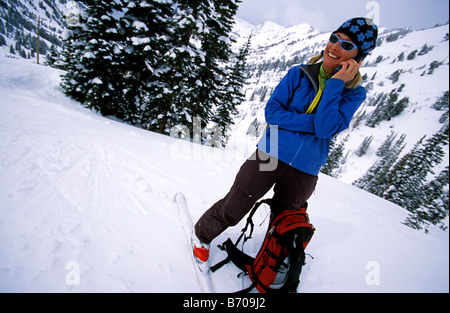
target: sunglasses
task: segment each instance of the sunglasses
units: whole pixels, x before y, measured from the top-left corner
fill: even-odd
[[[330,42],[334,44],[336,44],[338,41],[340,44],[341,48],[347,51],[353,51],[353,50],[358,48],[354,43],[340,39],[336,34],[332,34],[330,38]]]

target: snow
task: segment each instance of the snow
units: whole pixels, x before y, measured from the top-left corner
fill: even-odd
[[[147,37],[146,38],[136,37],[132,37],[131,40],[133,45],[138,46],[136,45],[141,45],[145,44],[150,43],[151,39]]]
[[[144,31],[148,31],[148,28],[145,23],[144,23],[140,21],[135,21],[134,20],[133,25],[136,29]]]
[[[218,41],[221,41],[228,45],[231,45],[231,41],[228,37],[224,36],[220,36],[218,39]]]
[[[93,79],[92,83],[95,84],[103,84],[103,83],[100,78],[97,77]]]
[[[186,196],[193,220],[197,220],[207,208],[227,193],[242,162],[253,152],[254,146],[233,146],[227,149],[210,148],[149,132],[101,117],[65,97],[59,87],[61,71],[22,60],[11,59],[0,56],[0,63],[0,264],[0,292],[162,292],[167,293],[200,292],[174,199],[176,192],[183,192]],[[307,250],[314,259],[307,257],[298,291],[302,293],[321,292],[449,292],[449,234],[431,226],[428,236],[402,224],[407,215],[406,211],[386,201],[326,176],[320,176],[317,189],[310,202],[309,214],[317,231]],[[248,278],[237,278],[238,270],[232,265],[227,265],[213,276],[216,292],[230,292],[239,290],[248,283]],[[224,256],[215,246],[229,237],[236,239],[243,224],[228,230],[213,243],[212,263],[222,260]],[[256,240],[245,245],[246,252],[255,254],[260,243]],[[267,216],[267,207],[256,214],[257,226]],[[266,230],[264,225],[256,229],[255,237],[260,240]]]

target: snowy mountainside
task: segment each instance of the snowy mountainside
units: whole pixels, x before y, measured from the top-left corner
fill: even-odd
[[[124,292],[191,293],[200,291],[174,200],[177,191],[185,194],[194,220],[228,191],[241,164],[254,148],[240,154],[231,149],[213,149],[145,131],[99,116],[65,97],[59,87],[61,71],[23,59],[15,60],[0,55],[0,206],[0,292]],[[315,258],[309,258],[301,276],[300,292],[449,292],[449,234],[432,226],[428,235],[401,224],[408,214],[404,209],[330,177],[321,175],[317,190],[310,202],[309,215],[317,230],[307,252]],[[212,276],[217,292],[237,291],[249,284],[248,277],[237,278],[238,271],[230,264]],[[225,256],[214,247],[229,237],[236,238],[243,224],[225,231],[213,245],[212,262],[220,261]],[[264,225],[255,230],[255,242],[246,244],[246,252],[251,254],[256,252],[265,230]],[[262,208],[256,215],[258,226],[267,214],[267,208]]]
[[[448,38],[449,24],[428,29],[415,31],[408,29],[380,29],[379,46],[365,61],[361,71],[365,79],[363,84],[368,90],[368,97],[354,117],[362,117],[362,123],[352,125],[350,129],[339,135],[337,142],[347,140],[345,145],[347,158],[336,175],[342,181],[351,183],[362,176],[379,158],[374,154],[392,131],[407,135],[406,141],[407,145],[402,153],[407,153],[424,135],[430,137],[444,126],[439,121],[443,112],[431,108],[449,89],[449,43]],[[241,105],[234,129],[234,139],[246,136],[251,125],[264,125],[264,108],[273,90],[291,67],[307,63],[312,55],[320,53],[325,47],[331,33],[322,33],[306,24],[289,27],[282,27],[273,23],[264,23],[270,27],[254,26],[238,19],[234,30],[237,41],[236,46],[241,46],[247,39],[249,35],[253,34],[248,62],[249,66],[249,78],[245,87],[246,101]],[[408,98],[409,104],[403,113],[387,121],[383,121],[373,128],[365,125],[365,119],[377,108],[372,103],[380,95],[389,93],[399,89],[399,99]],[[359,157],[354,153],[368,135],[374,137],[366,155]],[[437,173],[448,163],[449,155],[447,146],[445,159],[442,166],[437,169]],[[258,142],[255,137],[252,142]],[[393,78],[395,72],[397,80]]]
[[[64,15],[69,11],[69,7],[77,4],[72,1],[61,0],[53,1],[42,1],[34,0],[30,1],[4,0],[0,2],[0,26],[0,35],[5,40],[4,45],[8,51],[13,47],[15,56],[20,56],[33,59],[32,55],[37,51],[37,33],[38,23],[37,18],[40,18],[40,51],[43,56],[47,53],[52,44],[62,47],[62,35],[66,26],[66,20]],[[0,47],[2,46],[0,41]]]

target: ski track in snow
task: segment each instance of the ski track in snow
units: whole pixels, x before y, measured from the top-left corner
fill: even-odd
[[[0,292],[200,292],[190,258],[190,254],[174,200],[176,192],[185,193],[194,222],[210,206],[227,192],[241,163],[255,148],[249,148],[248,154],[202,147],[138,129],[98,116],[65,97],[58,86],[60,71],[19,60],[0,58]],[[372,292],[431,291],[448,292],[448,233],[432,228],[428,237],[401,224],[407,214],[404,210],[383,200],[322,175],[316,193],[311,200],[309,212],[317,231],[307,251],[315,258],[309,258],[302,274],[299,292]],[[231,265],[227,265],[212,277],[218,293],[241,290],[248,281],[237,278],[238,270]],[[223,256],[215,246],[230,236],[235,239],[241,228],[241,224],[223,233],[213,244],[212,263],[222,260]],[[368,272],[366,266],[372,260],[380,265],[380,285],[370,286],[365,282]],[[79,284],[71,282],[71,263],[79,266]],[[256,253],[259,244],[250,242],[246,244],[246,253]],[[264,237],[265,227],[261,226],[255,230],[255,238]],[[268,213],[262,209],[256,216],[262,221]]]

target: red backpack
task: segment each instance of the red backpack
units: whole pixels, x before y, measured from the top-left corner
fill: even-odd
[[[258,208],[264,203],[272,207],[274,201],[270,200],[265,200],[256,203],[249,216],[245,227],[235,244],[229,238],[224,244],[218,247],[228,253],[228,258],[210,269],[213,273],[227,263],[231,261],[244,272],[248,274],[252,282],[251,286],[241,292],[248,292],[255,288],[261,293],[280,292],[296,292],[300,280],[299,279],[305,260],[305,249],[314,234],[315,229],[309,221],[308,215],[306,212],[306,207],[299,210],[286,210],[274,218],[270,225],[265,237],[264,241],[256,257],[254,259],[237,248],[238,243],[244,236],[244,243],[250,238],[253,232],[254,226],[252,218]],[[249,236],[245,235],[249,226],[251,227]]]

